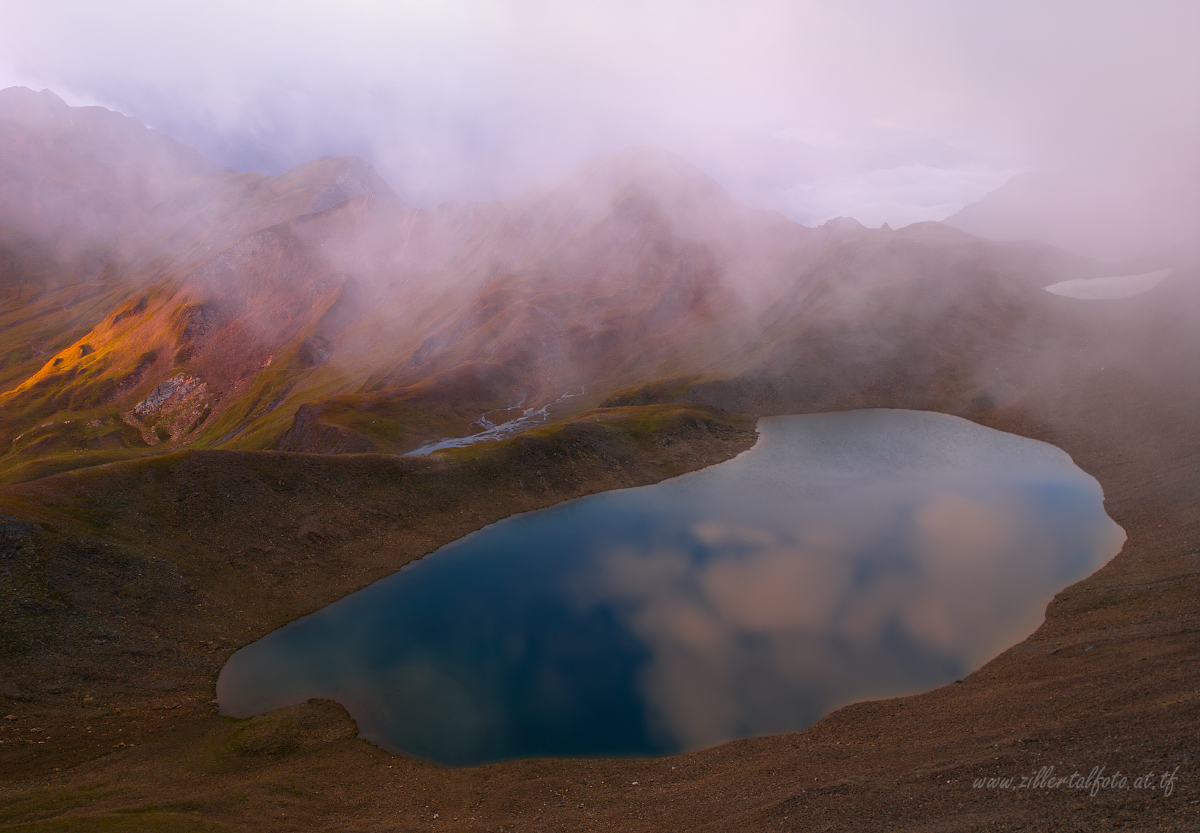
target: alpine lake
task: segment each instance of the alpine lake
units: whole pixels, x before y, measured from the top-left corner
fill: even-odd
[[[344,704],[365,738],[386,749],[457,767],[519,758],[656,756],[703,748],[733,739],[802,729],[844,704],[929,690],[960,678],[1036,630],[1054,593],[1097,570],[1121,549],[1125,534],[1105,513],[1100,485],[1058,448],[941,414],[895,410],[873,410],[762,419],[758,444],[733,460],[658,484],[595,495],[504,520],[460,539],[376,583],[239,650],[227,661],[216,686],[221,713],[242,718],[321,697]]]

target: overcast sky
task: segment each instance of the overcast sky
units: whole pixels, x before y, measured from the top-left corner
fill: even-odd
[[[1200,2],[1022,2],[703,2],[433,2],[302,2],[176,2],[0,0],[0,86],[48,87],[73,104],[100,104],[134,116],[234,168],[274,173],[319,155],[357,154],[372,162],[402,196],[415,204],[509,196],[550,180],[600,151],[651,142],[679,152],[755,205],[777,207],[805,224],[849,214],[870,225],[941,219],[1022,171],[1112,165],[1194,165],[1200,141]]]

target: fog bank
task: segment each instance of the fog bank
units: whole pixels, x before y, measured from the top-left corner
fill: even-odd
[[[599,152],[647,142],[664,146],[691,159],[744,199],[812,225],[843,214],[873,225],[941,219],[984,196],[1019,170],[1092,170],[1144,160],[1190,160],[1199,141],[1200,58],[1191,41],[1200,24],[1200,10],[1192,3],[1015,3],[986,8],[950,3],[652,3],[453,2],[236,4],[226,1],[161,5],[128,0],[100,5],[4,0],[0,48],[0,83],[52,88],[72,104],[102,104],[138,118],[232,168],[275,173],[321,155],[358,154],[373,163],[404,199],[416,205],[511,196],[551,179]]]

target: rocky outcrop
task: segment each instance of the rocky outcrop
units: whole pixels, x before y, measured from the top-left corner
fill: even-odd
[[[204,382],[198,377],[180,373],[157,386],[149,395],[135,406],[134,413],[143,418],[154,416],[159,414],[175,405],[181,404],[195,392],[204,386]]]
[[[286,451],[325,454],[338,454],[369,453],[377,450],[374,443],[368,437],[349,428],[320,422],[321,408],[316,405],[303,405],[297,411],[292,426],[280,439],[276,446],[277,450]]]
[[[140,431],[148,445],[177,441],[194,432],[211,415],[212,403],[209,397],[207,384],[198,376],[180,373],[159,384],[152,392],[125,415],[125,421]]]
[[[190,344],[200,340],[219,324],[221,317],[216,305],[207,303],[191,306],[183,312],[184,324],[180,338],[181,342]]]
[[[333,342],[325,336],[318,335],[306,338],[302,341],[297,358],[298,364],[303,367],[312,367],[323,364],[331,358],[334,348]]]

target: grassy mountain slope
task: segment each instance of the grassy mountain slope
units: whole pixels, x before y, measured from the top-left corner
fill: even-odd
[[[174,167],[150,157],[145,171],[112,149],[126,134],[73,128],[64,144],[54,132],[86,119],[35,94],[10,92],[54,112],[40,121],[7,116],[12,147],[38,145],[46,178],[85,169],[74,179],[140,218],[136,234],[117,221],[86,254],[65,255],[49,231],[12,231],[4,266],[4,386],[0,394],[0,481],[24,480],[54,471],[186,447],[406,452],[433,438],[478,430],[480,417],[546,405],[572,391],[571,409],[592,406],[618,391],[667,377],[723,378],[761,367],[803,365],[809,384],[864,384],[868,377],[946,388],[946,374],[957,375],[956,397],[978,389],[974,364],[949,355],[961,345],[1008,339],[1032,327],[1045,303],[1037,287],[1096,268],[1091,263],[1033,246],[991,244],[931,223],[893,233],[844,222],[807,230],[772,212],[749,210],[689,163],[655,148],[634,148],[596,158],[554,184],[507,202],[417,210],[401,204],[367,164],[351,158],[318,160],[276,177],[227,173],[139,127]],[[856,368],[849,376],[823,359],[834,353]],[[8,194],[14,217],[23,194]]]

